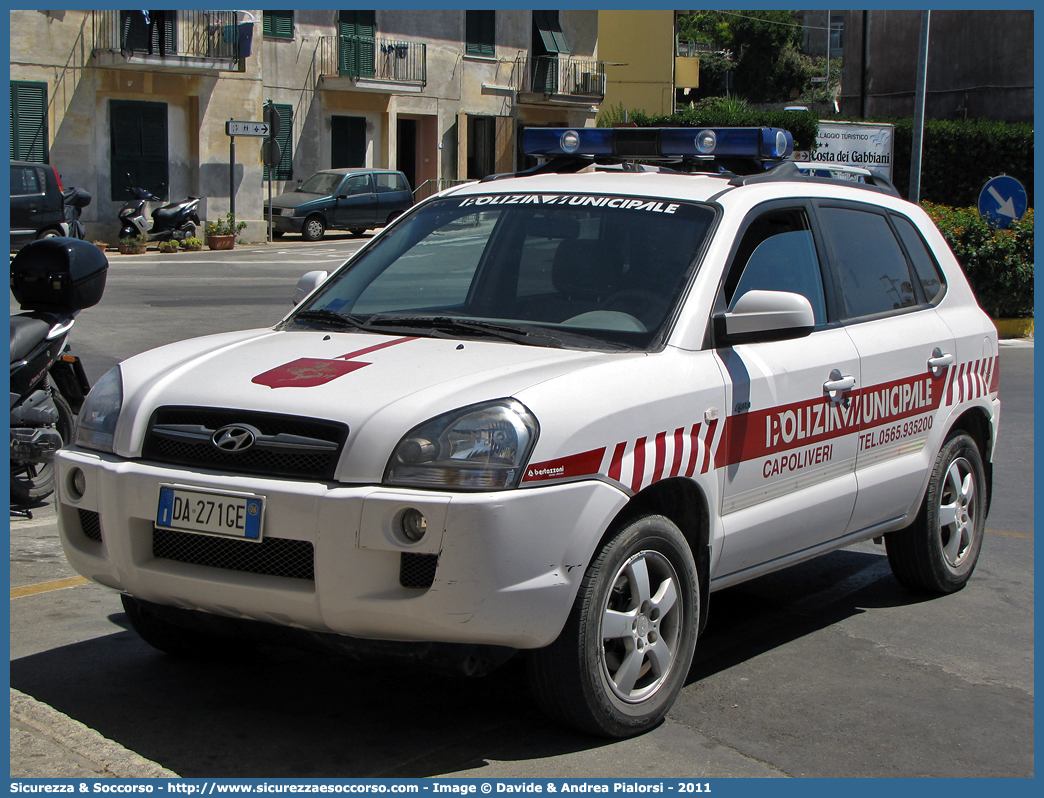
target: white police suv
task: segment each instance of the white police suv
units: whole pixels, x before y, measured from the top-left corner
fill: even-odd
[[[997,336],[940,233],[923,212],[879,178],[856,169],[841,181],[791,162],[792,137],[780,129],[633,129],[525,130],[524,151],[546,159],[530,171],[455,187],[411,209],[330,276],[312,274],[298,287],[309,294],[278,326],[179,342],[125,361],[100,380],[83,407],[74,444],[58,453],[59,522],[67,558],[80,574],[121,592],[129,618],[144,640],[170,653],[213,651],[274,634],[338,647],[418,654],[477,673],[524,649],[535,695],[552,718],[595,734],[623,736],[646,730],[665,716],[687,677],[711,592],[859,541],[883,537],[896,579],[912,590],[943,594],[962,588],[975,567],[983,536],[999,416]],[[679,170],[633,165],[633,159],[674,158]]]

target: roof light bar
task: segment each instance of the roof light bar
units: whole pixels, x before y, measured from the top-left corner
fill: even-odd
[[[757,160],[783,160],[793,153],[793,137],[788,131],[775,128],[707,128],[686,127],[678,128],[526,128],[521,135],[521,150],[531,156],[585,155],[590,156],[608,155],[626,158],[724,157]]]

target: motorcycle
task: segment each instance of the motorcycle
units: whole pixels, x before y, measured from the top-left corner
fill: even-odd
[[[132,197],[119,210],[118,217],[121,222],[120,239],[132,238],[140,235],[154,241],[181,240],[195,236],[196,225],[202,225],[198,215],[199,197],[191,196],[177,203],[171,203],[152,211],[152,225],[150,229],[145,215],[147,202],[162,202],[161,198],[142,188],[127,185],[126,189]]]
[[[80,359],[69,353],[68,337],[79,312],[101,301],[109,262],[95,245],[69,237],[55,237],[31,242],[20,251],[11,263],[11,289],[23,312],[10,316],[10,389],[11,405],[10,428],[11,449],[10,460],[12,505],[33,505],[54,492],[54,452],[73,437],[75,420],[90,387]]]

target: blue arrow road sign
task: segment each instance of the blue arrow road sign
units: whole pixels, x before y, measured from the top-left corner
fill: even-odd
[[[994,229],[1006,229],[1025,214],[1028,206],[1027,191],[1017,179],[1004,175],[990,179],[982,189],[978,202],[978,210],[982,218]]]

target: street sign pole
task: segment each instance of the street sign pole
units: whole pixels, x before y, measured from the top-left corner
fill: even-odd
[[[235,136],[230,134],[230,171],[229,175],[230,181],[229,185],[230,189],[230,213],[235,217],[235,201],[234,178],[234,171],[236,159],[235,150]]]

